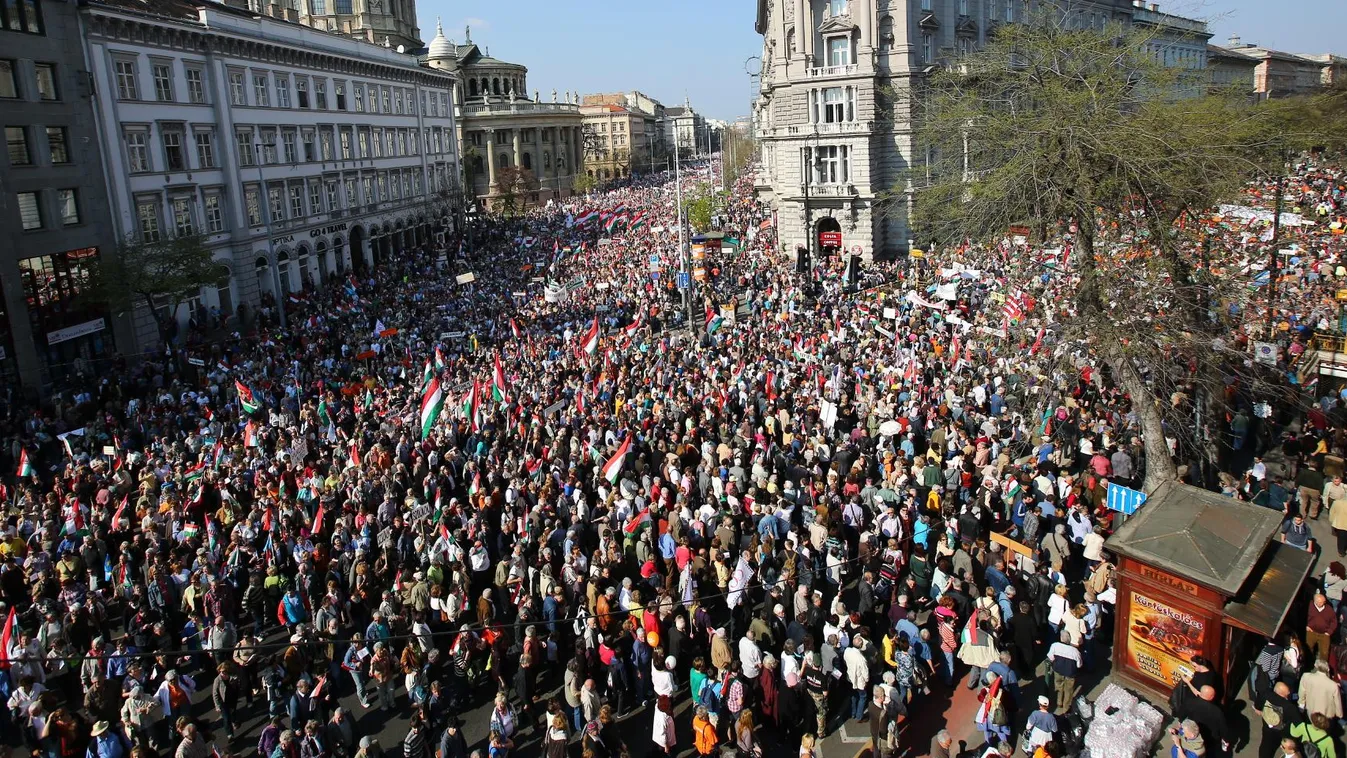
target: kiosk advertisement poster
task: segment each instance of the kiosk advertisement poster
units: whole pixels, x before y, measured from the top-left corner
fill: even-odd
[[[1207,632],[1205,621],[1187,612],[1135,592],[1131,591],[1126,654],[1135,669],[1166,685],[1173,685],[1185,674],[1192,674],[1191,658],[1202,653],[1206,643],[1205,636]]]

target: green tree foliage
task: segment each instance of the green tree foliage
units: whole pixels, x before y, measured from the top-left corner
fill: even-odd
[[[1146,34],[1117,27],[1100,30],[1073,29],[1053,15],[1042,15],[1028,23],[1003,25],[983,51],[959,58],[958,66],[938,71],[910,97],[919,148],[928,159],[909,176],[915,195],[913,222],[921,239],[947,245],[969,241],[995,244],[1012,225],[1028,225],[1039,239],[1063,235],[1074,245],[1069,265],[1077,281],[1070,303],[1056,304],[1065,315],[1056,325],[1059,338],[1086,346],[1104,361],[1114,379],[1130,396],[1147,444],[1147,488],[1175,475],[1162,426],[1167,414],[1176,412],[1175,393],[1193,389],[1192,363],[1212,353],[1213,321],[1201,303],[1220,301],[1222,283],[1198,275],[1197,242],[1174,222],[1200,214],[1235,193],[1251,178],[1282,171],[1285,152],[1321,137],[1320,120],[1306,115],[1326,102],[1254,104],[1246,94],[1206,93],[1205,82],[1184,78],[1190,73],[1164,67],[1147,50]],[[1020,268],[1027,279],[1040,273]]]
[[[171,322],[181,304],[198,295],[203,287],[223,287],[229,282],[229,268],[215,259],[201,236],[185,236],[164,239],[156,242],[144,242],[129,238],[119,245],[113,256],[103,258],[94,272],[90,294],[93,299],[106,304],[115,311],[129,311],[141,302],[148,307],[156,322],[161,340],[167,343],[172,332]]]

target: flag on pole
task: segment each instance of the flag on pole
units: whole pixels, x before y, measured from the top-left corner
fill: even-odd
[[[124,498],[117,510],[114,514],[111,522],[113,529],[116,529],[125,512],[129,502],[129,492]]]
[[[583,387],[576,392],[576,408],[577,416],[583,417],[585,414],[585,397],[586,393]]]
[[[333,424],[329,413],[328,405],[325,398],[321,398],[317,410],[317,414],[320,421],[324,426],[329,426]]]
[[[349,450],[348,461],[346,467],[348,469],[358,467],[361,465],[361,461],[359,449],[356,441],[353,440],[350,445]]]
[[[470,497],[475,495],[481,491],[481,478],[480,471],[475,472],[472,480],[470,484],[468,493]]]
[[[498,403],[504,402],[507,396],[507,389],[505,377],[499,353],[497,353],[495,357],[492,384],[493,399]]]
[[[620,475],[624,465],[625,458],[630,450],[633,435],[628,433],[622,444],[616,452],[603,466],[603,477],[608,480],[610,484],[615,484]]]
[[[444,394],[437,378],[432,378],[424,393],[420,411],[421,433],[422,439],[427,438],[444,405]]]
[[[480,387],[478,382],[475,378],[471,388],[465,396],[462,408],[462,414],[474,430],[478,429],[480,425],[479,412],[480,414]]]
[[[316,535],[321,533],[323,521],[325,516],[325,506],[320,503],[319,507],[314,517],[311,527],[310,535]]]
[[[253,391],[237,379],[235,383],[239,399],[240,406],[243,413],[248,414],[254,413],[260,409],[260,403],[256,400]]]
[[[26,449],[22,449],[18,465],[17,476],[20,479],[36,475],[36,470],[32,464]]]
[[[198,463],[184,472],[184,483],[188,483],[196,481],[202,478],[206,470],[206,466],[204,461]]]
[[[581,346],[582,352],[592,356],[597,349],[599,341],[599,326],[598,317],[596,316],[593,321],[591,328],[582,339]]]
[[[431,379],[436,375],[432,367],[432,361],[427,360],[423,369],[423,376],[421,386],[423,388],[427,387],[430,383]]]
[[[514,318],[510,318],[509,323],[513,337],[517,340],[521,338],[521,332]]]

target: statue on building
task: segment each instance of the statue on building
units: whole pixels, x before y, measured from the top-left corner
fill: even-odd
[[[470,25],[465,25],[465,44],[470,45],[472,44],[470,33]]]
[[[552,98],[551,102],[555,104],[555,103],[559,102],[557,100],[557,91],[553,88],[551,95],[552,93]]]
[[[516,98],[516,94],[514,88],[513,83],[507,84],[507,94],[508,98],[511,102],[515,102]]]
[[[536,103],[541,103],[539,91],[535,88],[533,101]]]

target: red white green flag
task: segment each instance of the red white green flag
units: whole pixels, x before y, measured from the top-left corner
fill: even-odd
[[[438,378],[432,378],[424,393],[420,412],[421,434],[422,439],[427,438],[444,406],[444,395]]]
[[[632,436],[629,432],[622,444],[616,452],[603,466],[603,477],[608,480],[610,484],[615,484],[620,475],[625,463],[625,458],[631,449]]]

